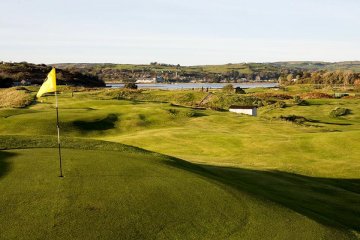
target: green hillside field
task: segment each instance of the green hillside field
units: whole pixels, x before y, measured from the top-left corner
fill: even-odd
[[[360,239],[360,99],[355,97],[338,99],[328,98],[306,100],[306,105],[294,104],[293,99],[284,100],[286,107],[282,108],[266,105],[260,108],[258,117],[239,115],[225,111],[193,108],[192,104],[199,102],[203,97],[200,92],[185,91],[174,96],[174,92],[162,91],[146,91],[135,97],[125,97],[115,90],[76,91],[73,98],[70,91],[63,91],[59,96],[60,124],[62,133],[64,178],[59,178],[56,137],[56,119],[53,96],[47,96],[23,108],[0,108],[0,239]],[[334,118],[329,113],[337,107],[350,109],[350,114]],[[229,103],[219,104],[223,100],[221,93],[214,93],[216,103],[226,108]],[[297,116],[301,121],[293,122],[284,120],[286,116]],[[249,95],[264,94],[268,90],[259,90]],[[282,94],[299,94],[294,90]],[[192,93],[192,98],[180,97]],[[26,94],[34,96],[35,90]],[[235,96],[229,96],[237,101]]]

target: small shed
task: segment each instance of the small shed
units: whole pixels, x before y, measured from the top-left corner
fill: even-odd
[[[257,107],[253,106],[239,106],[233,105],[229,107],[229,111],[232,112],[241,114],[245,114],[253,116],[257,116]]]
[[[334,97],[337,98],[341,98],[345,96],[349,96],[349,93],[334,93]]]

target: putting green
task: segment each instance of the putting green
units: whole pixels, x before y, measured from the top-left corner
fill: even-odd
[[[57,148],[8,149],[0,151],[0,164],[2,171],[0,175],[0,211],[1,239],[184,239],[356,239],[351,233],[335,227],[326,226],[296,212],[261,198],[257,199],[247,192],[227,184],[221,180],[221,174],[214,176],[214,170],[169,157],[118,144],[93,141],[92,148],[106,147],[108,151],[63,148],[64,170],[64,178],[57,177],[58,173]],[[36,141],[30,143],[20,137],[10,139],[14,147],[23,147],[24,142],[30,147],[37,147]],[[80,139],[76,139],[77,145],[85,149],[91,141],[84,142]],[[54,139],[50,139],[46,142],[52,143]]]

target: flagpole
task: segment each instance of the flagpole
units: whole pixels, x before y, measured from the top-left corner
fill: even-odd
[[[61,152],[60,135],[59,119],[58,108],[58,104],[57,91],[55,91],[56,107],[57,124],[57,128],[58,142],[58,147],[59,159],[60,175],[59,177],[63,177],[62,168],[62,163]]]

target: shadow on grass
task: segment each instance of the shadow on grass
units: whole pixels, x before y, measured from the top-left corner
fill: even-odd
[[[350,123],[344,123],[332,122],[328,122],[317,120],[306,118],[302,116],[292,115],[282,116],[282,115],[278,118],[281,120],[287,121],[302,125],[306,123],[315,123],[331,125],[344,126],[353,125]],[[312,126],[322,127],[323,126],[313,125]]]
[[[107,130],[115,128],[115,125],[118,120],[118,115],[116,114],[109,114],[106,118],[102,119],[98,119],[93,121],[74,121],[73,124],[75,127],[83,131],[96,131]]]
[[[315,123],[317,123],[331,125],[346,126],[352,125],[354,124],[346,123],[341,123],[327,122],[318,120],[308,119],[307,118],[308,122]]]
[[[166,101],[154,100],[143,100],[127,99],[121,99],[119,100],[124,100],[131,101],[132,106],[133,105],[136,105],[150,103],[155,103],[168,104],[170,103]]]
[[[311,177],[278,171],[263,171],[229,167],[223,167],[193,164],[185,161],[173,158],[173,162],[167,162],[172,166],[186,170],[216,181],[231,187],[240,192],[246,192],[259,198],[265,200],[269,200],[299,213],[325,225],[337,228],[360,231],[360,179],[335,179]]]
[[[6,175],[11,169],[11,163],[7,160],[17,154],[1,151],[0,152],[0,179]]]

